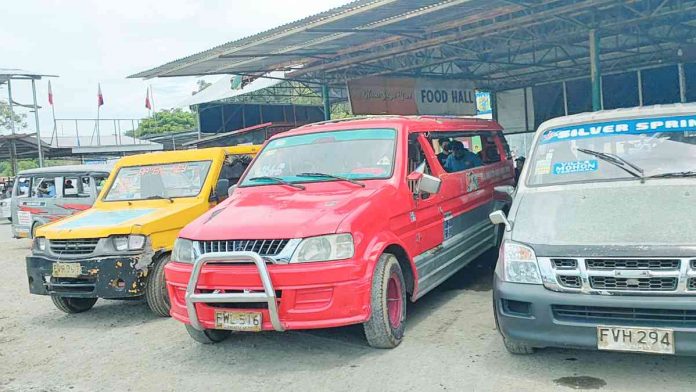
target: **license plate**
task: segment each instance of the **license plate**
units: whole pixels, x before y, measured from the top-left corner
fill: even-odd
[[[81,264],[79,263],[54,263],[52,267],[52,276],[60,278],[76,278],[80,276],[82,271]]]
[[[623,327],[611,327],[597,326],[598,349],[602,350],[667,354],[675,354],[675,348],[674,335],[672,330],[664,329],[639,328]]]
[[[215,311],[215,323],[216,329],[220,329],[238,331],[246,331],[257,332],[262,330],[262,313],[258,312],[247,312],[225,311]]]

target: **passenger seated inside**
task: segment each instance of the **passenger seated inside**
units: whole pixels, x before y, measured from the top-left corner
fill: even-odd
[[[51,182],[43,182],[37,190],[38,196],[41,198],[52,198],[56,196],[55,185]]]
[[[444,166],[447,160],[451,153],[451,141],[448,139],[440,139],[439,142],[440,145],[442,150],[443,151],[436,155],[442,166],[443,165]]]
[[[481,166],[483,165],[483,162],[479,156],[465,148],[462,142],[454,140],[451,144],[452,153],[450,154],[445,163],[444,168],[447,172],[457,172],[466,170]]]

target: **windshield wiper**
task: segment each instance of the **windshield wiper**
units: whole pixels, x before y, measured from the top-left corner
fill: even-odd
[[[171,197],[166,197],[159,195],[154,195],[147,197],[146,200],[151,200],[160,199],[164,200],[165,199],[171,202],[172,204],[174,201],[175,200]]]
[[[696,171],[683,171],[682,172],[678,172],[664,173],[650,176],[647,178],[669,178],[690,177],[696,177]]]
[[[329,174],[314,172],[309,173],[300,173],[295,176],[302,177],[307,177],[314,178],[321,177],[339,180],[349,182],[364,188],[366,185],[363,183],[346,177]]]
[[[249,179],[251,181],[273,181],[277,183],[295,188],[302,190],[303,190],[307,189],[302,185],[296,184],[286,181],[281,178],[268,176],[262,176],[258,177],[254,177]]]
[[[611,163],[625,171],[635,177],[640,179],[644,182],[644,170],[638,166],[617,155],[609,153],[605,153],[583,148],[577,148],[577,151],[582,152],[586,154],[594,156],[607,162]]]

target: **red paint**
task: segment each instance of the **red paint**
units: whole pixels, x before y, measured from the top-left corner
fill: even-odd
[[[65,203],[67,204],[57,204],[57,206],[66,209],[76,210],[79,211],[83,211],[88,209],[91,208],[91,205],[79,204],[69,203]]]
[[[388,280],[387,289],[387,310],[390,323],[392,328],[396,329],[400,327],[402,322],[402,310],[403,302],[401,292],[401,282],[396,273],[393,273]]]
[[[30,207],[26,206],[19,206],[19,210],[24,212],[28,212],[34,214],[43,214],[47,213],[47,211],[39,208]]]
[[[420,116],[371,119],[306,126],[275,137],[360,128],[395,128],[398,136],[394,175],[388,179],[360,181],[367,186],[363,188],[343,182],[321,182],[304,184],[307,190],[299,191],[278,185],[237,188],[230,198],[183,229],[179,237],[196,240],[265,239],[290,239],[337,233],[352,233],[356,255],[350,260],[296,264],[273,264],[268,266],[274,288],[282,294],[279,300],[279,316],[285,329],[306,329],[331,327],[366,322],[370,316],[370,298],[373,273],[377,262],[387,247],[399,247],[407,257],[415,280],[406,284],[417,288],[417,273],[413,258],[441,245],[444,239],[444,210],[456,216],[488,203],[494,198],[493,186],[514,184],[514,169],[500,142],[496,141],[501,162],[461,173],[445,173],[437,161],[436,155],[427,137],[438,138],[438,132],[455,131],[489,131],[495,134],[503,129],[495,122],[486,120],[427,117]],[[263,290],[255,265],[208,265],[203,268],[197,290]],[[416,203],[409,186],[408,136],[420,143],[433,175],[443,180],[440,192]],[[171,261],[164,270],[172,306],[171,313],[176,320],[189,323],[184,297],[192,265]],[[388,292],[389,304],[387,308],[392,326],[400,326],[404,302],[395,293],[400,291],[400,282],[390,278]],[[214,328],[214,308],[205,304],[196,304],[198,316],[204,328]],[[261,310],[263,314],[263,330],[273,330],[267,310]],[[479,186],[470,190],[473,181]]]

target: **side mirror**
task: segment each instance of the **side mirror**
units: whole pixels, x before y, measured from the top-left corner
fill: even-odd
[[[510,231],[512,230],[512,226],[505,214],[502,210],[499,210],[492,212],[489,216],[490,221],[494,224],[497,225],[501,224],[505,225],[505,229],[506,231]]]
[[[420,195],[421,193],[434,194],[438,193],[442,182],[440,178],[429,175],[422,172],[417,169],[417,170],[411,173],[407,176],[407,180],[412,181],[416,181],[415,194]]]
[[[228,189],[230,188],[230,184],[228,179],[219,179],[216,185],[215,190],[215,195],[218,201],[219,201],[228,195]]]
[[[236,184],[231,186],[230,186],[227,191],[228,198],[229,197],[231,197],[235,190],[236,190],[237,186]]]
[[[514,187],[509,185],[504,185],[506,186],[498,186],[494,187],[494,191],[497,192],[507,194],[507,195],[512,196],[515,191],[515,189]]]

